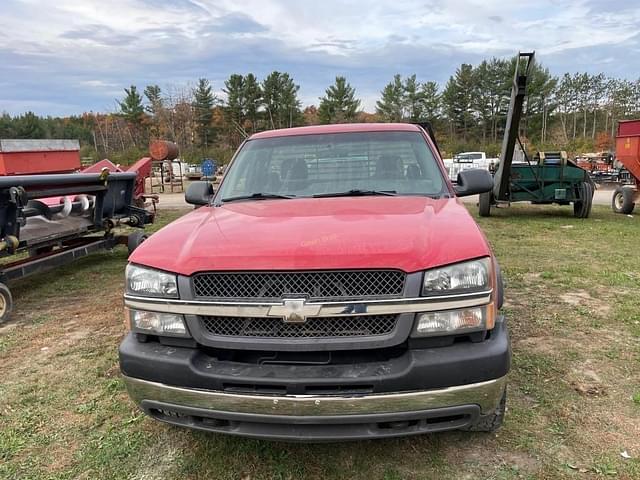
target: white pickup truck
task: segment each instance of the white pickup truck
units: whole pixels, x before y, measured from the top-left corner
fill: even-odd
[[[449,177],[452,181],[455,181],[459,172],[463,170],[480,168],[481,169],[490,170],[491,165],[495,166],[498,162],[498,158],[487,158],[485,152],[462,152],[449,159],[442,159],[447,169]]]

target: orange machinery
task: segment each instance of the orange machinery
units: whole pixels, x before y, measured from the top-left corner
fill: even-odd
[[[619,121],[616,139],[616,158],[630,173],[634,181],[634,185],[618,187],[615,191],[612,200],[612,207],[615,212],[629,214],[633,211],[634,207],[640,196],[640,120],[627,120],[625,121]]]

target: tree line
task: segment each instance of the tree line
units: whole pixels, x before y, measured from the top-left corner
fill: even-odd
[[[260,80],[254,73],[230,75],[221,86],[224,98],[217,97],[209,80],[201,78],[192,86],[162,88],[158,85],[147,85],[140,91],[136,85],[128,86],[113,113],[89,113],[66,117],[40,117],[31,112],[16,116],[0,115],[0,138],[79,138],[82,146],[82,155],[90,160],[106,157],[121,163],[129,163],[144,155],[149,141],[154,138],[163,138],[178,142],[183,159],[196,162],[207,156],[227,161],[235,149],[245,138],[258,131],[304,125],[353,122],[409,122],[430,121],[444,150],[449,154],[471,150],[484,150],[492,156],[498,153],[505,124],[516,60],[492,58],[475,65],[461,64],[442,88],[434,81],[421,81],[415,74],[403,77],[397,73],[382,89],[373,114],[364,112],[356,91],[344,76],[337,76],[315,105],[303,107],[299,95],[300,87],[288,73],[275,71]],[[617,120],[640,117],[640,79],[633,81],[608,77],[603,74],[573,73],[555,77],[541,64],[535,63],[530,70],[527,98],[520,133],[529,149],[565,149],[575,153],[611,149]]]

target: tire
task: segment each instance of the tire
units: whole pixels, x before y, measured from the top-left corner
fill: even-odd
[[[489,217],[490,215],[492,199],[492,192],[486,192],[479,195],[479,215],[482,217]]]
[[[586,203],[582,218],[588,218],[590,215],[592,209],[593,201],[593,197],[595,192],[595,188],[593,184],[585,182],[585,187],[587,188],[588,192],[587,196],[586,197]]]
[[[9,320],[13,307],[13,302],[12,295],[8,287],[4,283],[0,283],[0,324],[2,324]]]
[[[588,182],[581,182],[577,188],[577,192],[579,200],[573,203],[574,212],[574,216],[578,218],[588,218],[591,212],[594,190],[592,185]]]
[[[143,231],[136,231],[128,235],[127,244],[128,252],[130,256],[136,248],[148,238],[148,234]]]
[[[494,411],[486,415],[482,415],[473,423],[461,429],[465,431],[488,432],[495,432],[503,425],[506,408],[506,398],[507,394],[505,389],[500,402]]]
[[[633,212],[635,205],[633,197],[634,197],[634,190],[631,188],[618,187],[614,192],[612,199],[612,208],[615,213],[626,214],[630,214]]]

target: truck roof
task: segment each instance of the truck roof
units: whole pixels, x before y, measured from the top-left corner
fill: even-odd
[[[250,139],[270,138],[279,137],[306,135],[340,133],[359,132],[398,131],[420,132],[420,128],[417,125],[404,123],[351,123],[349,124],[342,124],[322,125],[298,127],[273,130],[257,133],[251,136]]]

